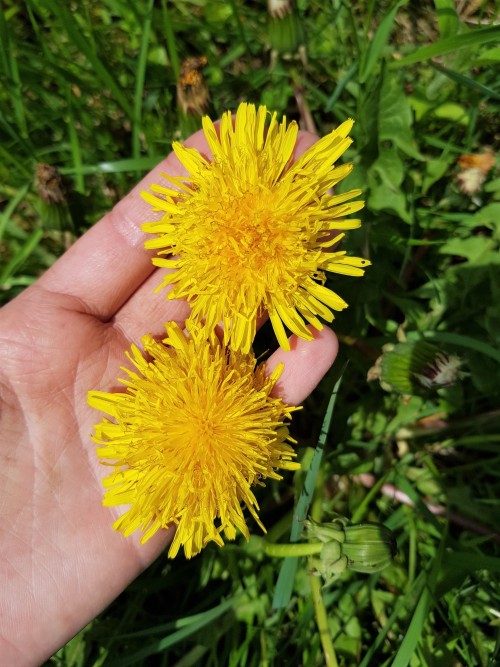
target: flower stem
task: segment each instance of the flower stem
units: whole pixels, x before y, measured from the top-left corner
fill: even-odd
[[[293,557],[308,556],[320,553],[323,546],[323,544],[318,542],[319,543],[302,543],[280,544],[266,543],[264,549],[265,553],[270,556],[283,558],[291,556]]]
[[[321,583],[319,578],[313,575],[309,575],[315,611],[315,616],[325,660],[326,667],[339,667],[328,624],[327,613],[321,593]]]

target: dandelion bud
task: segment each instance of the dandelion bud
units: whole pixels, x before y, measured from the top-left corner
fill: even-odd
[[[341,543],[345,540],[345,535],[342,523],[339,519],[328,523],[318,523],[313,520],[305,520],[303,524],[306,530],[308,539],[310,541],[319,541],[325,543],[331,542],[333,540]]]
[[[347,567],[355,572],[370,573],[379,571],[390,565],[397,552],[396,542],[393,533],[385,525],[374,523],[364,523],[344,527],[345,539],[342,545],[342,553],[347,559]]]
[[[384,389],[410,395],[418,394],[424,389],[438,389],[452,384],[464,376],[460,371],[461,361],[459,357],[442,352],[438,347],[425,341],[410,341],[385,348],[383,354],[377,361],[374,368],[369,371],[369,379],[379,379]]]
[[[309,540],[323,542],[319,557],[312,559],[313,573],[323,576],[328,584],[333,578],[347,569],[363,573],[372,573],[382,570],[390,564],[395,556],[397,551],[395,539],[390,529],[380,524],[372,523],[366,523],[350,525],[344,525],[342,520],[338,519],[329,523],[319,524],[313,521],[304,522]]]
[[[313,567],[312,574],[323,577],[326,583],[328,583],[345,570],[348,565],[348,561],[346,556],[342,554],[342,547],[340,543],[334,540],[323,545],[319,558],[311,559]]]
[[[287,14],[293,9],[293,0],[268,0],[268,11],[271,17],[275,19],[278,18],[283,18]]]
[[[269,42],[272,49],[279,53],[284,54],[295,53],[304,42],[304,33],[301,21],[292,0],[270,0],[268,4],[268,10],[270,15],[269,26]]]

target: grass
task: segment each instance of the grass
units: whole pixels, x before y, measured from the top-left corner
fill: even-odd
[[[6,303],[33,281],[168,151],[172,140],[185,137],[201,123],[178,107],[175,85],[185,57],[205,55],[208,62],[203,72],[210,95],[208,111],[213,118],[242,100],[261,102],[324,133],[348,117],[355,117],[354,144],[347,157],[357,165],[344,188],[361,187],[367,195],[363,229],[349,234],[347,249],[367,254],[374,264],[363,281],[337,280],[351,308],[337,318],[335,327],[342,342],[341,360],[293,421],[304,471],[278,485],[270,484],[260,498],[269,541],[287,541],[293,523],[294,501],[312,481],[311,511],[318,520],[339,513],[352,519],[385,522],[397,535],[399,553],[392,567],[371,576],[347,572],[325,589],[311,584],[306,558],[296,560],[296,577],[278,577],[287,564],[265,555],[257,526],[251,540],[208,549],[193,561],[159,559],[104,612],[47,663],[54,666],[168,665],[251,666],[293,665],[493,667],[500,659],[500,511],[499,313],[500,174],[497,163],[465,174],[461,155],[479,155],[498,146],[498,75],[500,27],[495,24],[495,3],[383,1],[299,0],[297,13],[305,34],[305,50],[279,55],[269,49],[269,20],[264,2],[102,0],[70,4],[57,0],[4,0],[0,16],[0,303]],[[407,396],[368,372],[388,345],[427,339],[444,353],[461,357],[461,374],[448,386],[417,387]],[[48,203],[34,173],[39,162],[56,166],[63,178],[63,198],[58,204]],[[330,429],[321,429],[333,386],[338,385]],[[464,192],[458,179],[480,177],[474,192]],[[281,594],[284,579],[288,590],[281,604],[272,603]],[[266,329],[257,344],[267,349]]]

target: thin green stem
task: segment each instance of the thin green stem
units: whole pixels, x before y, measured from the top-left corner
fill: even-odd
[[[233,13],[236,22],[237,28],[241,42],[244,44],[247,51],[252,56],[252,50],[250,45],[246,37],[245,33],[239,14],[238,7],[235,0],[229,0]]]
[[[318,542],[319,543],[279,544],[273,544],[267,543],[264,548],[265,553],[270,556],[283,558],[291,556],[291,557],[310,556],[321,552],[323,544]]]
[[[325,665],[328,667],[339,667],[338,661],[328,625],[327,611],[323,599],[321,591],[321,581],[317,576],[310,574],[309,576],[315,612],[316,622],[325,659]]]
[[[379,480],[377,480],[358,507],[357,507],[350,520],[351,523],[355,524],[360,522],[364,517],[372,500],[377,496],[380,490],[387,480],[388,474],[382,476]]]
[[[168,7],[167,0],[162,0],[162,9],[163,27],[165,35],[168,55],[175,79],[178,80],[180,73],[180,63],[176,45],[175,34],[172,25],[170,13]]]
[[[142,122],[142,114],[143,98],[148,49],[151,30],[154,0],[150,0],[146,10],[142,31],[142,35],[141,44],[135,78],[135,87],[133,113],[132,140],[132,152],[135,159],[140,158],[141,148],[141,143],[140,139]]]

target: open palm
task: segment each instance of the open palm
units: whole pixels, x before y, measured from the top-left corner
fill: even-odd
[[[141,223],[151,218],[150,208],[140,199],[140,191],[161,180],[160,171],[176,174],[186,173],[172,154],[86,234],[37,282],[0,311],[0,640],[0,665],[32,665],[41,663],[111,602],[166,546],[172,531],[161,531],[143,546],[135,535],[126,539],[110,527],[121,508],[103,508],[101,479],[108,472],[98,461],[89,435],[99,416],[86,405],[88,389],[111,390],[118,387],[119,367],[125,363],[124,350],[146,333],[161,335],[164,322],[174,320],[182,324],[189,311],[188,304],[153,294],[154,287],[161,282],[163,271],[153,270],[149,254],[144,250]],[[278,350],[267,363],[271,370],[280,360],[286,363],[279,390],[287,403],[300,403],[315,386],[334,360],[338,343],[327,328],[311,342],[293,341],[289,354]],[[296,157],[312,144],[317,137],[301,132],[297,142]],[[202,133],[197,133],[185,143],[210,156]]]

